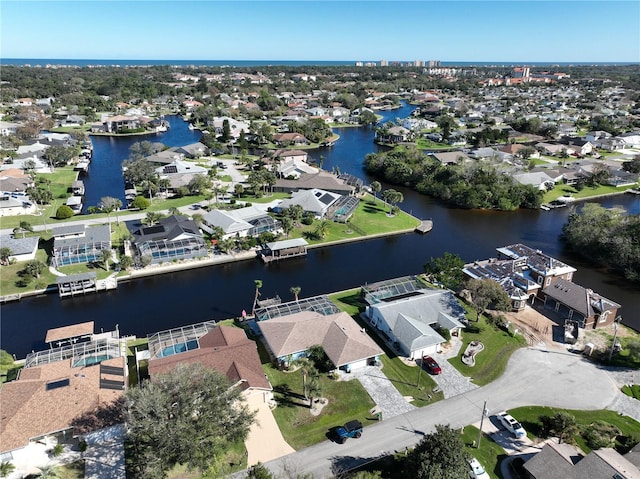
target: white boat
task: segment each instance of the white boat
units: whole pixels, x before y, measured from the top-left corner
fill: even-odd
[[[564,195],[557,198],[557,201],[563,203],[568,203],[576,201],[577,200],[573,197],[569,195]]]

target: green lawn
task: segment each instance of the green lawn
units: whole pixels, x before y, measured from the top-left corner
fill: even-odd
[[[616,194],[623,193],[628,187],[601,186],[593,187],[586,186],[579,191],[572,186],[564,185],[556,185],[552,190],[545,192],[543,199],[543,203],[547,203],[554,200],[563,195],[570,195],[577,199],[583,199],[596,196],[610,194]]]
[[[479,328],[479,332],[471,332],[465,328],[462,335],[463,344],[459,355],[448,361],[465,376],[470,377],[476,385],[483,386],[497,379],[504,371],[511,354],[516,350],[526,345],[526,342],[522,336],[512,336],[506,332],[487,323],[485,317],[481,317],[479,323],[475,322],[476,314],[467,305],[463,304],[467,312],[467,317],[470,321],[471,326]],[[461,357],[467,345],[474,339],[483,343],[485,349],[476,355],[476,364],[472,367],[462,363]]]
[[[415,145],[416,143],[416,148],[420,149],[437,150],[450,150],[455,148],[448,144],[438,143],[427,139],[421,138],[415,141]]]
[[[469,455],[475,457],[485,469],[491,478],[498,479],[502,477],[500,473],[500,462],[508,456],[503,449],[489,437],[484,433],[480,441],[480,447],[477,447],[479,433],[479,429],[473,426],[465,426],[463,432],[463,439],[466,451]]]
[[[591,411],[560,409],[537,406],[529,406],[513,409],[508,412],[521,423],[529,435],[540,437],[541,431],[541,424],[538,418],[542,415],[551,416],[557,412],[564,411],[575,417],[577,425],[581,427],[587,426],[596,421],[603,421],[617,427],[620,431],[622,436],[640,437],[640,423],[629,417],[610,410],[601,410]],[[576,444],[586,453],[591,452],[582,436],[577,433],[574,437]]]
[[[113,268],[113,264],[111,261],[109,264],[110,270],[108,271],[103,268],[102,264],[98,265],[94,263],[86,263],[76,264],[65,266],[61,266],[56,269],[60,272],[66,275],[71,275],[89,272],[95,272],[98,280],[104,279],[108,277],[114,271],[110,268]]]
[[[365,426],[375,419],[368,412],[375,405],[362,385],[357,380],[341,381],[331,379],[326,375],[322,375],[320,380],[322,391],[320,395],[329,401],[318,416],[313,416],[303,397],[302,384],[302,375],[300,370],[293,372],[284,372],[276,369],[268,362],[263,367],[275,391],[275,396],[278,406],[272,411],[285,440],[295,449],[300,449],[326,440],[331,428],[338,426],[352,419],[359,419]]]
[[[20,273],[25,268],[26,262],[19,262],[14,264],[6,266],[0,266],[0,295],[8,295],[29,292],[46,288],[49,285],[55,283],[56,277],[49,271],[48,266],[44,268],[39,278],[31,278],[26,286],[21,286],[17,284],[22,277]],[[36,259],[47,265],[48,261],[47,253],[43,246],[43,242],[41,239],[39,248],[36,253]]]

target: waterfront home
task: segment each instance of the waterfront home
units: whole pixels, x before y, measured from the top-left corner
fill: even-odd
[[[199,166],[194,163],[181,160],[175,160],[170,163],[166,164],[155,169],[160,178],[168,178],[174,175],[181,175],[185,174],[198,175],[206,175],[208,172],[207,168]]]
[[[37,205],[26,196],[16,196],[5,193],[0,194],[0,217],[11,216],[16,216],[30,214],[35,214],[37,211]]]
[[[199,158],[207,154],[208,148],[203,143],[198,142],[190,144],[170,149],[189,158],[194,159]]]
[[[298,160],[303,162],[307,162],[308,158],[307,152],[301,150],[291,149],[279,149],[273,152],[273,160],[281,162],[286,162],[292,160]]]
[[[405,142],[407,142],[409,135],[411,132],[410,130],[402,126],[394,126],[387,129],[383,129],[377,132],[376,133],[376,142],[384,144],[395,144]]]
[[[303,174],[313,174],[318,173],[319,169],[308,164],[305,160],[294,158],[295,159],[286,160],[279,163],[275,166],[276,173],[279,178],[294,179],[298,179]]]
[[[291,198],[283,200],[277,207],[278,212],[284,210],[292,206],[297,205],[301,207],[305,213],[313,214],[317,218],[322,218],[326,217],[329,210],[341,197],[341,195],[320,189],[315,188],[308,190],[299,190],[292,193]]]
[[[51,265],[54,267],[64,266],[74,264],[91,263],[99,260],[102,250],[111,250],[111,237],[109,225],[87,226],[83,224],[75,224],[73,225],[53,228],[53,247]]]
[[[207,125],[217,137],[223,135],[225,130],[224,126],[226,121],[228,124],[228,133],[232,142],[238,139],[244,130],[245,135],[249,133],[250,129],[250,125],[246,122],[224,116],[226,117],[215,117],[212,119],[207,121]]]
[[[281,316],[257,323],[267,349],[276,360],[281,368],[288,368],[293,361],[307,356],[308,349],[319,344],[336,368],[349,372],[360,369],[369,364],[377,363],[380,356],[384,353],[360,326],[345,312],[334,313],[325,315],[315,311],[300,311],[292,314]]]
[[[307,248],[308,244],[306,240],[302,238],[291,239],[271,242],[266,243],[263,248],[257,255],[266,263],[292,257],[307,255]]]
[[[594,329],[607,326],[616,320],[618,310],[621,305],[596,293],[592,290],[563,279],[558,279],[542,290],[543,300],[545,308],[551,309],[563,319],[576,321],[581,328],[590,328]]]
[[[160,220],[158,225],[142,227],[134,232],[133,244],[138,257],[146,257],[154,264],[176,260],[203,257],[208,254],[206,245],[199,229],[194,221],[184,216],[175,215]]]
[[[152,381],[160,374],[167,373],[180,364],[200,364],[206,368],[212,369],[227,377],[230,382],[240,388],[244,397],[257,399],[257,403],[268,404],[273,402],[272,387],[264,373],[255,342],[248,339],[243,329],[229,326],[217,325],[213,320],[160,332],[149,335],[149,374]]]
[[[318,189],[342,195],[352,195],[356,188],[348,184],[344,179],[339,177],[332,173],[321,170],[316,173],[302,173],[298,179],[278,179],[273,188],[273,192],[294,192],[300,190]]]
[[[160,151],[144,158],[144,160],[151,163],[164,164],[170,164],[174,162],[174,161],[183,160],[185,156],[184,153],[182,153],[170,148],[166,150]]]
[[[0,454],[3,460],[10,461],[16,466],[16,470],[28,474],[27,467],[42,457],[42,466],[51,460],[46,453],[57,443],[71,443],[78,434],[88,432],[91,428],[81,421],[82,415],[95,414],[98,408],[111,408],[121,399],[127,380],[128,371],[123,353],[126,349],[121,347],[118,331],[99,334],[91,334],[84,340],[71,330],[66,334],[49,331],[47,337],[55,337],[51,344],[58,342],[65,345],[31,353],[26,358],[24,367],[20,372],[17,380],[5,383],[0,390]],[[115,417],[114,422],[119,422],[121,418]],[[96,428],[105,426],[96,424]]]
[[[398,279],[362,287],[368,305],[363,316],[365,320],[390,347],[413,361],[425,356],[442,351],[440,346],[448,341],[441,335],[441,330],[447,330],[451,336],[459,336],[465,321],[465,311],[451,291],[439,289],[429,289],[409,278]]]
[[[471,160],[465,153],[458,151],[452,151],[450,152],[433,152],[429,153],[429,156],[444,165],[455,165],[462,164]]]
[[[14,235],[0,235],[0,244],[3,247],[7,247],[11,252],[9,259],[12,262],[18,262],[31,260],[35,259],[40,237],[36,236],[22,238],[18,237],[14,237]]]
[[[539,171],[535,172],[531,171],[532,172],[524,172],[511,175],[514,180],[523,185],[529,185],[533,186],[539,190],[544,191],[551,188],[556,184],[553,178],[552,178],[543,171]]]
[[[257,236],[264,232],[269,232],[276,233],[281,227],[280,222],[276,220],[265,211],[255,206],[251,206],[243,208],[231,210],[213,210],[206,213],[202,216],[202,220],[201,229],[209,233],[213,233],[213,228],[220,227],[223,232],[223,239],[253,236]]]
[[[278,145],[283,147],[292,146],[296,146],[307,145],[311,143],[306,137],[299,133],[287,132],[273,135],[273,142]]]

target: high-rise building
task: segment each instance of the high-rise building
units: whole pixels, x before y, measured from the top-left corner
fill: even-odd
[[[380,60],[380,66],[385,67],[389,65],[389,64],[388,60]]]

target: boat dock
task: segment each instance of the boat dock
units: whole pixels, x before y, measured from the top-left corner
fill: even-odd
[[[415,228],[415,231],[422,234],[425,234],[431,231],[433,227],[433,221],[431,220],[422,220],[420,224]]]
[[[72,275],[62,276],[57,278],[56,283],[58,287],[58,293],[61,298],[69,297],[102,291],[113,290],[117,288],[117,280],[116,276],[111,276],[102,280],[98,280],[95,272],[88,272]]]
[[[264,249],[259,254],[259,256],[262,260],[265,263],[298,256],[305,256],[307,253],[307,248],[308,244],[307,241],[301,238],[272,242],[266,244]]]

